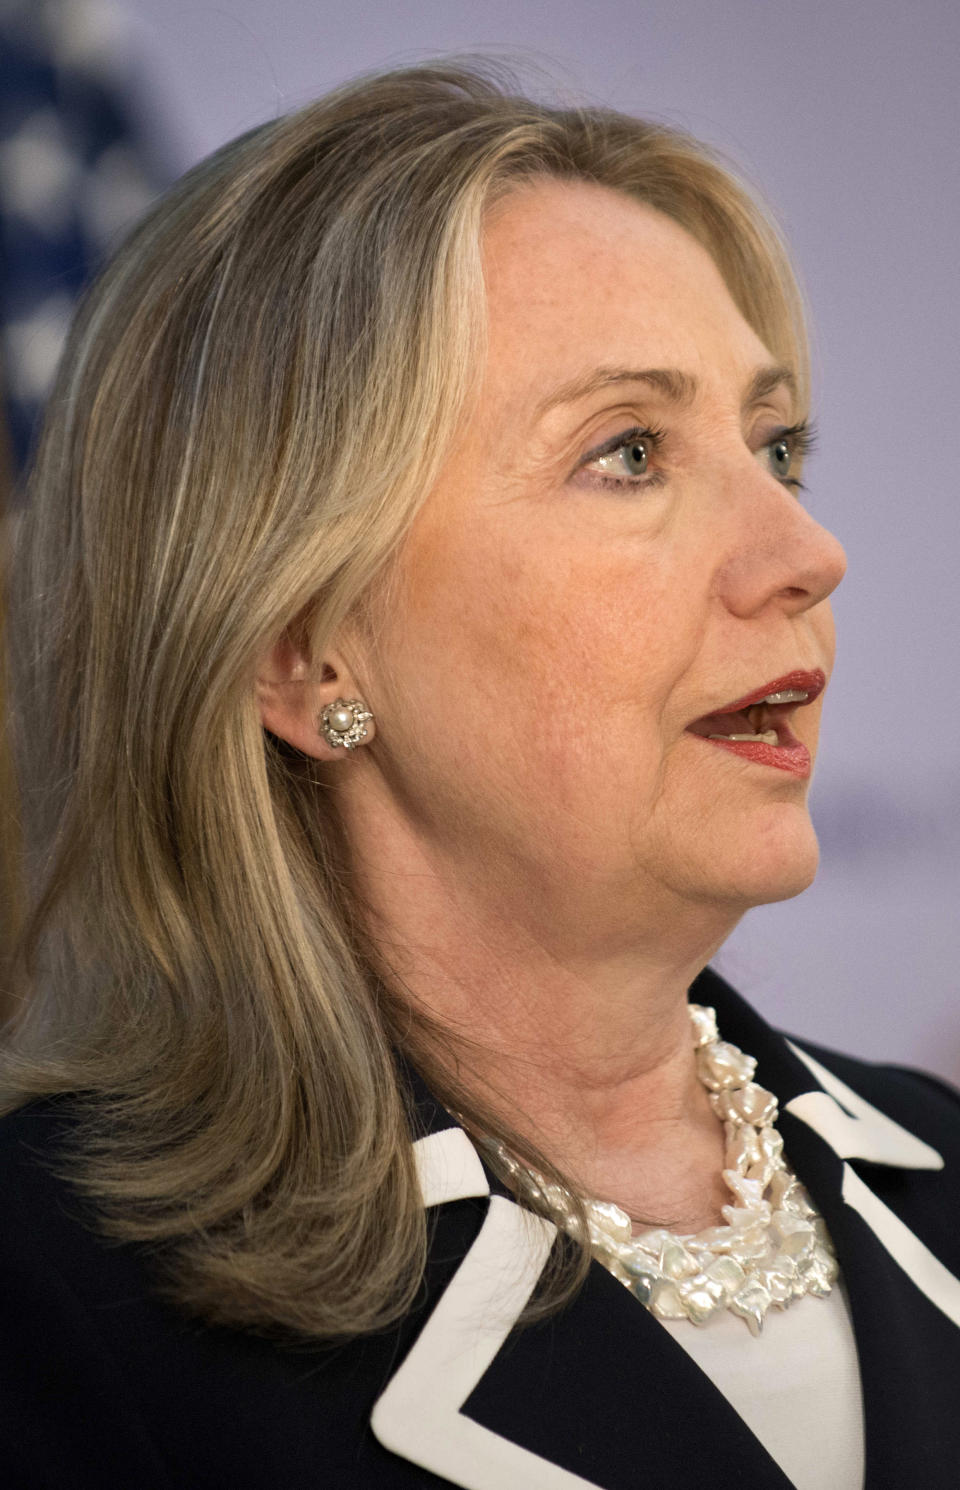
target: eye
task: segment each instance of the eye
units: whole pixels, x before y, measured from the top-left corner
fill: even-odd
[[[771,462],[775,476],[779,479],[784,481],[788,478],[793,460],[793,453],[789,443],[786,439],[781,439],[769,447]]]
[[[803,458],[813,447],[815,436],[812,426],[807,421],[797,425],[777,431],[773,439],[766,443],[758,453],[758,457],[763,459],[776,479],[783,485],[803,491],[803,483],[792,473],[801,463]]]
[[[650,459],[651,451],[647,441],[644,437],[637,435],[610,453],[598,459],[596,463],[600,468],[614,475],[625,473],[633,477],[646,475]]]
[[[664,437],[662,431],[641,427],[634,427],[615,436],[583,457],[579,470],[595,479],[590,483],[606,488],[623,488],[632,486],[658,484],[663,475],[651,469],[654,455]]]

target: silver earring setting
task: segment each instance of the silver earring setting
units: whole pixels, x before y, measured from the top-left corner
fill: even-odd
[[[347,750],[353,749],[364,742],[368,735],[367,723],[373,719],[373,715],[361,700],[338,698],[324,708],[319,719],[319,731],[330,747],[342,747]]]

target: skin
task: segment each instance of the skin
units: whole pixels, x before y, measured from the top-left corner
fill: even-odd
[[[739,312],[709,255],[670,218],[607,189],[585,183],[546,181],[522,187],[490,213],[484,243],[490,350],[478,396],[411,533],[375,647],[348,633],[319,669],[288,637],[262,661],[259,696],[265,725],[329,766],[361,893],[386,963],[409,996],[470,1042],[471,1079],[589,1194],[616,1200],[633,1215],[691,1229],[713,1223],[726,1196],[719,1178],[724,1138],[695,1074],[685,1007],[688,986],[749,906],[798,894],[813,878],[818,857],[803,778],[740,758],[688,733],[690,722],[797,668],[831,670],[834,641],[828,597],[845,570],[841,546],[809,516],[770,455],[770,443],[797,418],[786,384],[742,407],[752,376],[775,361]],[[317,737],[316,716],[338,695],[363,697],[377,717],[377,737],[346,760]],[[544,409],[556,389],[606,368],[677,369],[698,381],[696,396],[681,406],[644,380],[611,383]],[[589,452],[638,425],[665,431],[659,449],[647,442],[647,468],[616,453],[588,461]],[[815,752],[822,699],[791,716],[794,734]]]

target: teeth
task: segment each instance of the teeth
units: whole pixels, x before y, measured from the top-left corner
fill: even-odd
[[[776,705],[796,702],[801,703],[806,701],[809,695],[805,690],[787,689],[767,695],[761,702],[770,705]]]
[[[749,742],[759,742],[774,745],[778,745],[778,735],[776,730],[772,729],[761,733],[753,734],[711,734],[707,738]]]

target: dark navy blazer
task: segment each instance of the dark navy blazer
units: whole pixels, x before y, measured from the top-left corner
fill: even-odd
[[[485,1169],[465,1132],[421,1090],[416,1152],[432,1235],[428,1273],[416,1306],[396,1329],[335,1348],[283,1345],[182,1317],[153,1290],[148,1249],[104,1242],[84,1220],[82,1202],[48,1169],[66,1120],[64,1102],[34,1103],[0,1122],[0,1485],[9,1490],[419,1490],[452,1485],[474,1490],[789,1490],[789,1482],[732,1407],[669,1334],[598,1264],[573,1304],[543,1324],[514,1328],[557,1239],[552,1225],[521,1210]],[[934,1079],[902,1069],[869,1065],[784,1039],[709,970],[690,990],[695,1001],[716,1007],[722,1036],[758,1058],[758,1080],[778,1095],[786,1154],[827,1222],[846,1279],[860,1363],[865,1412],[866,1490],[959,1490],[960,1468],[960,1096]]]

